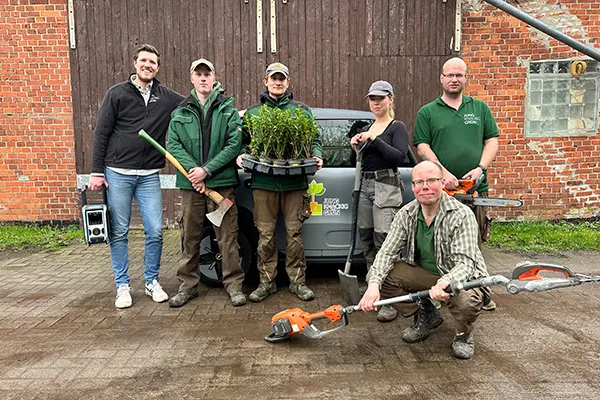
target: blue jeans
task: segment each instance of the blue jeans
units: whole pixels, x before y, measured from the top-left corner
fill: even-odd
[[[128,272],[129,265],[128,244],[128,236],[131,216],[132,204],[134,197],[139,207],[145,234],[145,244],[144,259],[145,267],[144,278],[147,283],[151,283],[154,279],[158,279],[162,249],[162,197],[158,172],[149,176],[131,175],[123,175],[109,169],[105,169],[105,177],[108,183],[108,202],[110,209],[111,232],[110,241],[110,250],[116,285],[127,284],[131,281]]]

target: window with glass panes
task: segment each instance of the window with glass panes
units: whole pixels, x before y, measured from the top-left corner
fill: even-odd
[[[576,77],[571,74],[571,68],[572,60],[554,60],[552,61],[531,61],[529,66],[527,87],[526,122],[525,137],[583,136],[596,135],[598,126],[599,68],[599,62],[592,60],[584,60],[588,66],[582,76]]]

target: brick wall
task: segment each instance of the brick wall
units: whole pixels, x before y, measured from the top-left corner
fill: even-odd
[[[480,0],[465,0],[463,10],[462,41],[462,55],[469,66],[469,76],[468,93],[487,102],[496,118],[501,134],[498,156],[490,172],[491,196],[516,197],[523,199],[524,206],[518,209],[495,209],[492,214],[498,218],[519,219],[587,218],[600,216],[600,136],[526,139],[524,135],[527,61],[532,60],[565,59],[582,55],[502,11]],[[549,25],[595,48],[600,49],[600,2],[596,0],[521,0],[508,2]]]
[[[67,221],[77,219],[79,214],[76,188],[75,153],[72,117],[67,12],[66,0],[33,0],[27,1],[5,0],[0,2],[0,210],[0,221],[46,221],[50,220]]]

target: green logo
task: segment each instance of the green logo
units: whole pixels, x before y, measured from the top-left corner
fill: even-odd
[[[307,192],[311,197],[310,208],[312,215],[322,215],[323,210],[322,209],[322,204],[318,204],[315,200],[315,196],[322,196],[326,191],[322,183],[318,183],[313,179],[308,186]]]

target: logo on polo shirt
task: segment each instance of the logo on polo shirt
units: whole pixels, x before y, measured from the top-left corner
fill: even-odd
[[[475,115],[471,113],[472,114],[464,114],[463,119],[465,125],[474,124],[478,124],[479,120],[480,122],[480,117]]]

